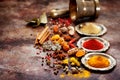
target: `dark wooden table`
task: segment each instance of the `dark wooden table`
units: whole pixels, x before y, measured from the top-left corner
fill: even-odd
[[[42,13],[43,12],[49,12],[51,9],[56,8],[63,8],[68,7],[69,3],[69,0],[1,0],[0,3],[0,80],[70,80],[70,79],[74,80],[74,78],[66,77],[61,79],[57,74],[57,76],[50,72],[45,72],[42,67],[40,67],[39,59],[35,59],[34,57],[36,56],[37,51],[34,47],[34,41],[36,37],[37,32],[41,31],[42,30],[41,27],[36,28],[26,27],[26,23],[25,20],[31,19],[34,17],[39,17]],[[87,79],[82,78],[82,79],[79,80],[120,80],[120,4],[120,0],[100,0],[101,6],[101,13],[98,19],[95,20],[95,22],[103,24],[107,27],[108,31],[104,36],[101,36],[105,39],[109,41],[111,45],[109,50],[105,53],[112,55],[117,61],[117,65],[114,70],[108,73],[101,74],[99,73],[92,73],[91,77]]]

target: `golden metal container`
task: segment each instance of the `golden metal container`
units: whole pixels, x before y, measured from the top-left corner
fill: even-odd
[[[85,17],[94,17],[94,18],[98,17],[100,9],[99,0],[70,0],[69,4],[70,18],[74,21],[80,18]]]
[[[53,19],[54,18],[60,17],[64,15],[69,14],[69,8],[66,8],[62,9],[54,9],[50,11],[50,15]]]

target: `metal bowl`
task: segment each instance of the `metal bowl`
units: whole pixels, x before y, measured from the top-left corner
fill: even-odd
[[[110,70],[116,66],[116,60],[111,56],[107,54],[101,53],[89,53],[87,54],[83,57],[82,57],[81,61],[83,65],[87,68],[91,70],[100,71],[106,71]],[[110,63],[111,64],[107,67],[103,68],[96,68],[91,66],[86,62],[93,56],[95,55],[100,55],[105,57],[108,58],[108,59]]]
[[[110,43],[104,39],[99,37],[82,37],[84,38],[80,38],[77,43],[77,46],[80,48],[82,48],[88,52],[104,52],[109,49],[110,45]],[[87,40],[89,40],[90,39],[96,39],[100,41],[102,44],[103,42],[104,47],[102,49],[96,50],[86,49],[88,48],[83,47],[83,43]]]
[[[75,30],[80,34],[86,36],[94,36],[95,37],[100,36],[106,33],[107,31],[107,29],[103,24],[93,23],[94,24],[101,29],[100,33],[96,34],[89,34],[81,32],[80,29],[82,26],[83,28],[85,23],[81,24],[80,24],[76,26],[75,25]],[[88,24],[92,22],[87,22]]]

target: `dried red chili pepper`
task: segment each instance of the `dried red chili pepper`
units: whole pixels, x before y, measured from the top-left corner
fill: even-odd
[[[66,19],[68,20],[71,25],[72,21],[71,18]]]
[[[69,27],[70,23],[66,18],[65,23],[67,27],[68,25]]]
[[[54,52],[52,55],[53,58],[56,58],[57,56]]]
[[[76,40],[76,38],[73,38],[73,39],[69,41],[69,45],[71,48],[75,48],[76,46],[73,44]]]
[[[73,48],[77,47],[73,44],[70,44],[68,45],[72,48]]]
[[[63,23],[64,21],[64,19],[58,18],[59,23]]]
[[[75,42],[76,40],[76,38],[73,38],[73,39],[69,41],[69,44],[71,44]]]
[[[50,56],[47,56],[44,58],[50,61]]]

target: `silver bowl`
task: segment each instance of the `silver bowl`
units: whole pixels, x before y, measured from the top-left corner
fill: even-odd
[[[101,36],[107,32],[107,28],[102,24],[94,23],[95,25],[101,29],[100,33],[96,34],[89,34],[81,32],[80,29],[80,28],[85,26],[83,26],[85,23],[81,24],[80,24],[76,26],[75,25],[75,29],[80,35],[89,36],[95,36],[93,37]],[[88,22],[86,23],[90,23],[92,22]]]
[[[87,54],[83,57],[82,57],[81,61],[83,65],[87,68],[91,70],[100,71],[106,71],[110,70],[116,66],[116,60],[111,56],[107,54],[103,53],[89,53]],[[87,63],[88,59],[91,59],[89,58],[95,55],[100,55],[105,57],[108,58],[108,59],[110,63],[111,64],[107,67],[103,68],[96,68],[91,66]]]
[[[77,43],[77,46],[80,48],[82,48],[88,52],[104,52],[109,49],[110,45],[110,43],[104,39],[99,37],[82,37],[84,38],[80,38]],[[87,40],[89,40],[90,39],[96,39],[103,43],[104,47],[102,49],[96,50],[86,49],[88,48],[83,47],[83,43]]]

